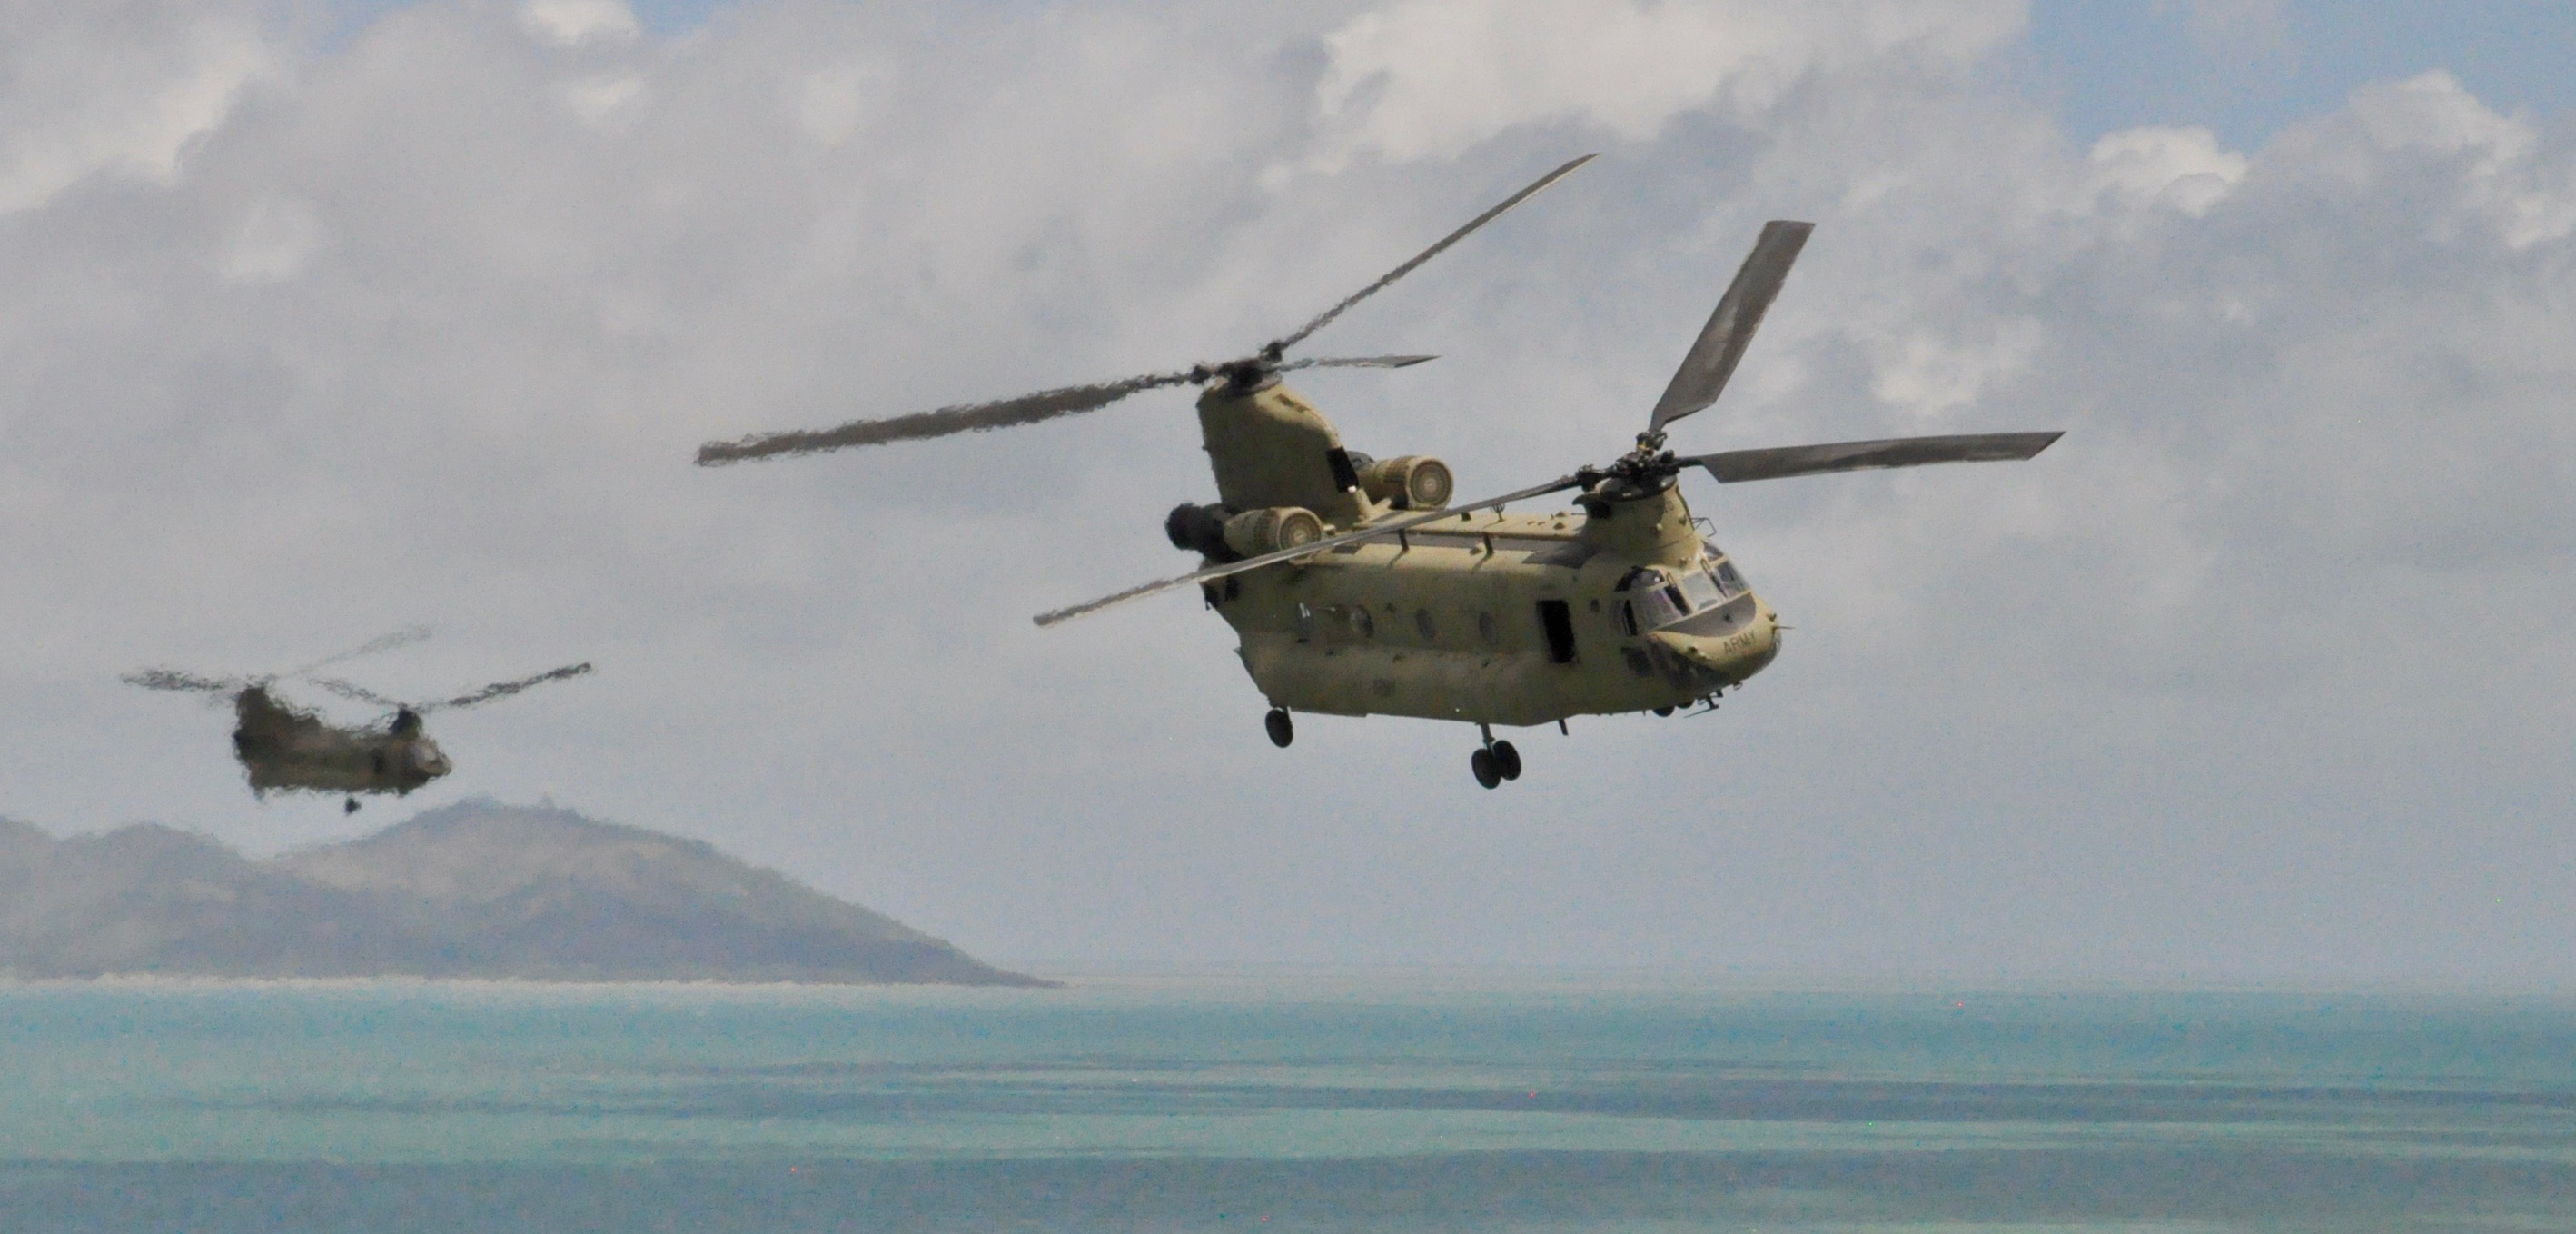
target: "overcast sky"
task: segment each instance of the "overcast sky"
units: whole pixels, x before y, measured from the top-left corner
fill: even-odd
[[[156,819],[264,852],[355,833],[483,793],[701,837],[1009,963],[1060,968],[1215,962],[1604,964],[1895,977],[2567,985],[2576,971],[2576,153],[2564,4],[2454,4],[2432,32],[2404,5],[2014,3],[2010,0],[1355,0],[1291,5],[427,0],[403,4],[0,2],[0,812],[69,833]],[[1225,626],[1182,592],[1042,632],[1029,615],[1185,567],[1158,527],[1172,503],[1213,498],[1185,391],[1018,432],[709,471],[689,464],[697,442],[1173,367],[1258,346],[1567,156],[1603,158],[1332,327],[1320,352],[1437,351],[1437,365],[1300,381],[1358,450],[1444,456],[1471,493],[1528,485],[1623,448],[1765,218],[1814,219],[1816,235],[1724,402],[1677,431],[1686,451],[1929,432],[2067,428],[2036,462],[1687,490],[1792,630],[1784,656],[1713,717],[1591,719],[1520,737],[1528,774],[1498,793],[1473,785],[1463,725],[1313,717],[1275,751]],[[228,757],[226,712],[116,682],[137,666],[274,670],[417,621],[440,634],[351,673],[375,690],[423,697],[587,657],[598,674],[432,723],[458,771],[407,802],[253,801]]]

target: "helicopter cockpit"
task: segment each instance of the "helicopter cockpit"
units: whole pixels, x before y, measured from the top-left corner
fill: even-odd
[[[1616,587],[1620,595],[1618,617],[1626,633],[1632,636],[1664,630],[1701,637],[1722,637],[1749,625],[1755,611],[1748,584],[1716,545],[1707,543],[1700,561],[1680,571],[1646,565],[1631,571]]]

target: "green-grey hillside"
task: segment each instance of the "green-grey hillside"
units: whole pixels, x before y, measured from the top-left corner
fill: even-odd
[[[0,820],[0,972],[22,978],[142,975],[229,977],[419,976],[593,981],[668,980],[1041,985],[1039,980],[991,968],[940,940],[689,839],[590,820],[568,810],[509,807],[484,800],[440,808],[361,839],[254,861],[206,837],[148,824],[60,840],[28,824]]]

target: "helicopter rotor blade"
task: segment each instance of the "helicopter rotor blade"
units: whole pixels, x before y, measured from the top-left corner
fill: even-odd
[[[209,678],[167,668],[154,668],[121,675],[120,680],[128,684],[155,690],[218,693],[228,693],[252,683],[248,679],[239,677]]]
[[[380,707],[399,709],[406,705],[402,702],[380,695],[342,679],[334,678],[311,678],[312,684],[338,696]]]
[[[1716,401],[1734,371],[1814,226],[1807,222],[1775,220],[1768,223],[1653,410],[1647,432],[1656,435],[1673,422],[1704,409]]]
[[[511,696],[543,683],[582,675],[593,671],[593,665],[586,662],[561,667],[520,679],[492,684],[464,695],[411,707],[416,713],[469,707]]]
[[[1281,372],[1312,368],[1363,368],[1396,369],[1428,362],[1438,357],[1430,355],[1389,355],[1387,356],[1302,359],[1277,365],[1273,371]]]
[[[1356,304],[1382,290],[1500,215],[1594,159],[1598,154],[1585,154],[1558,167],[1493,207],[1361,290],[1349,296],[1293,332],[1267,345],[1261,354],[1275,361],[1287,350],[1320,330]]]
[[[1377,539],[1438,520],[1580,486],[1584,482],[1571,475],[1496,497],[1437,510],[1412,513],[1302,545],[1203,569],[1186,575],[1151,582],[1080,605],[1046,612],[1032,619],[1041,627],[1050,626],[1131,600],[1192,583],[1205,582],[1328,551],[1339,546]]]
[[[1307,360],[1280,365],[1284,351],[1315,333],[1351,307],[1388,286],[1504,212],[1598,156],[1588,154],[1560,166],[1290,334],[1270,343],[1253,357],[1174,372],[1054,389],[982,403],[957,405],[890,418],[853,421],[831,429],[776,432],[702,444],[695,459],[699,466],[715,466],[753,459],[940,437],[957,433],[1019,426],[1098,409],[1132,394],[1161,387],[1204,382],[1221,377],[1244,382],[1267,372],[1318,367],[1402,368],[1429,360],[1428,356],[1392,356]]]
[[[326,667],[353,659],[380,653],[427,639],[434,632],[427,625],[415,625],[384,635],[355,647],[292,670],[280,676],[301,678]]]
[[[705,467],[780,455],[820,452],[854,446],[878,445],[1037,423],[1054,418],[1096,410],[1140,391],[1206,380],[1211,372],[1201,369],[1059,388],[982,403],[952,406],[885,419],[856,421],[826,430],[804,430],[752,435],[730,441],[703,443],[695,461]]]
[[[2027,460],[2063,436],[2061,431],[1916,437],[1733,451],[1679,458],[1678,462],[1701,466],[1722,484],[1816,474],[1958,462]]]

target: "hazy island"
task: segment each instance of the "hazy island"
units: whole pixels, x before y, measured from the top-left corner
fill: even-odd
[[[414,977],[600,981],[895,983],[1043,986],[1052,983],[990,967],[940,940],[689,839],[591,820],[571,811],[479,801],[433,810],[364,838],[253,860],[205,836],[147,823],[97,835],[57,838],[27,823],[0,819],[0,974],[21,979],[144,975],[237,978]]]

